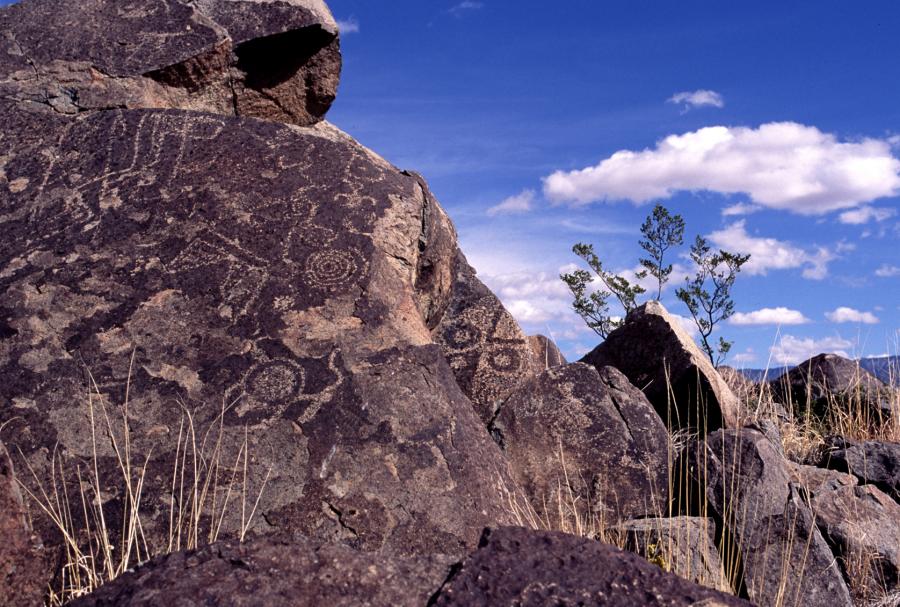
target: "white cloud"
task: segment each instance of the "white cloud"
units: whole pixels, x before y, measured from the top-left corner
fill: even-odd
[[[825,314],[826,318],[832,322],[837,323],[853,323],[876,324],[880,321],[873,313],[860,311],[849,307],[839,307],[833,311]]]
[[[737,203],[723,208],[721,215],[725,217],[747,215],[763,210],[761,206],[748,203]]]
[[[890,208],[878,208],[870,206],[864,206],[859,208],[843,212],[838,216],[841,223],[853,225],[860,225],[873,221],[880,222],[895,216],[897,213],[896,209]]]
[[[456,16],[460,16],[462,13],[480,9],[484,6],[483,2],[465,0],[448,9],[448,12]]]
[[[346,35],[354,33],[358,33],[360,30],[360,25],[357,19],[352,17],[345,20],[337,20],[338,29],[341,35]]]
[[[826,337],[818,340],[810,338],[800,338],[790,335],[784,335],[777,344],[770,348],[772,361],[780,365],[795,365],[821,353],[833,353],[850,359],[849,349],[854,346],[853,342],[837,337]]]
[[[729,320],[729,324],[736,325],[795,325],[804,324],[810,322],[800,311],[794,310],[784,307],[778,307],[774,308],[765,308],[747,313],[737,312]]]
[[[549,200],[559,203],[585,204],[600,201],[629,200],[638,204],[670,197],[679,191],[711,191],[723,194],[746,194],[758,205],[809,215],[820,215],[831,211],[856,207],[876,199],[900,194],[900,161],[892,155],[888,141],[872,139],[841,143],[834,134],[820,132],[817,128],[789,122],[763,124],[758,128],[714,126],[679,135],[669,135],[653,148],[640,151],[621,150],[594,166],[569,172],[557,171],[544,179],[544,192]]]
[[[757,358],[757,357],[753,349],[748,347],[744,352],[734,354],[732,357],[732,362],[739,367],[742,368],[748,364],[754,362]]]
[[[884,264],[875,271],[876,276],[885,278],[888,277],[895,277],[900,276],[900,267],[893,265],[888,264]]]
[[[788,242],[770,238],[752,236],[746,231],[745,220],[740,220],[722,229],[709,234],[708,238],[716,247],[743,254],[751,254],[750,260],[742,267],[742,272],[751,275],[766,275],[769,270],[779,270],[803,268],[802,274],[805,279],[821,280],[828,275],[828,263],[835,258],[835,254],[827,248],[821,246],[814,251],[807,251]]]
[[[688,111],[693,108],[708,106],[719,108],[723,108],[725,104],[722,95],[714,91],[700,89],[702,90],[680,92],[673,95],[667,102],[682,105],[684,106],[684,111]]]
[[[590,331],[571,308],[571,295],[567,287],[558,276],[543,272],[536,273],[524,271],[480,276],[486,285],[498,296],[513,316],[521,323],[529,325],[536,329],[542,329],[544,324],[549,323],[568,326],[577,332]]]
[[[485,212],[489,216],[494,216],[502,214],[512,214],[525,213],[531,211],[533,207],[536,194],[535,190],[524,190],[518,194],[505,199],[498,204],[490,208]]]

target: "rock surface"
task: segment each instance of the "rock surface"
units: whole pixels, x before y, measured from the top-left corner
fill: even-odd
[[[119,464],[107,433],[124,440],[123,416],[127,415],[134,467],[150,454],[142,502],[147,506],[143,526],[155,548],[166,544],[173,473],[187,412],[199,437],[210,431],[206,458],[218,439],[227,471],[247,440],[250,448],[246,511],[260,495],[250,534],[302,534],[388,553],[468,553],[485,526],[511,522],[497,485],[506,482],[506,462],[462,392],[431,334],[448,310],[457,273],[455,230],[419,177],[396,169],[326,122],[309,127],[181,109],[81,109],[77,117],[6,97],[0,104],[4,122],[0,141],[0,333],[0,424],[8,421],[4,436],[19,447],[38,474],[48,478],[49,454],[57,443],[73,482],[76,465],[93,464],[92,434],[96,434],[102,495],[111,514],[123,503]],[[24,53],[2,61],[88,62],[117,77],[163,69],[228,39],[245,45],[283,35],[316,37],[332,28],[321,2],[206,1],[193,4],[155,0],[123,13],[106,0],[72,4],[32,0],[0,11],[5,41]],[[247,524],[237,505],[224,516],[223,539]],[[76,17],[88,30],[78,44],[64,25]],[[503,330],[522,333],[507,313]],[[93,429],[87,400],[90,391],[96,408]],[[187,96],[203,101],[205,93],[189,86]],[[229,489],[224,483],[215,491],[219,504]],[[492,360],[502,362],[505,346],[499,345]],[[118,36],[136,43],[119,50]],[[532,360],[522,335],[523,361]],[[100,408],[115,422],[107,429]],[[41,536],[53,537],[46,521]]]
[[[263,1],[259,0],[152,0],[148,1],[90,0],[68,3],[32,0],[7,7],[0,16],[0,96],[17,101],[20,108],[34,106],[70,115],[93,110],[123,108],[172,108],[202,110],[220,114],[253,116],[306,126],[321,121],[336,95],[341,66],[337,26],[326,5],[320,0]]]
[[[876,487],[868,485],[862,486],[827,487],[815,493],[811,501],[812,510],[816,516],[816,524],[836,554],[841,557],[847,577],[861,594],[871,594],[880,591],[894,592],[900,584],[900,506]]]
[[[0,605],[41,605],[50,573],[45,557],[26,517],[27,513],[11,460],[4,445],[0,442],[0,539]]]
[[[612,366],[624,373],[633,384],[644,392],[665,423],[670,419],[673,428],[692,427],[710,431],[723,427],[738,427],[741,416],[740,402],[690,336],[659,302],[650,301],[629,313],[623,326],[612,332],[605,341],[581,360],[597,367]]]
[[[776,446],[760,431],[751,426],[738,430],[720,430],[708,436],[706,440],[689,445],[683,455],[684,473],[694,484],[691,495],[681,495],[682,511],[709,512],[715,517],[722,532],[719,543],[727,571],[738,571],[737,566],[742,567],[742,578],[732,581],[742,585],[751,601],[761,605],[771,605],[782,599],[785,604],[831,607],[851,604],[849,592],[830,549],[816,527],[813,515],[796,485],[792,484],[786,463]]]
[[[504,450],[514,475],[535,509],[543,515],[543,504],[551,504],[550,510],[555,514],[558,498],[568,503],[570,489],[591,512],[584,513],[610,523],[629,518],[659,515],[667,510],[669,438],[665,428],[646,398],[616,369],[604,366],[599,371],[581,362],[550,369],[527,381],[505,401],[491,427],[492,434]]]
[[[858,363],[835,354],[820,354],[798,365],[770,383],[773,398],[800,415],[809,407],[813,415],[826,416],[830,407],[839,407],[843,412],[868,418],[874,423],[889,419],[894,415],[893,409],[898,401],[895,390],[861,367]]]
[[[237,607],[279,607],[286,605],[301,607],[333,606],[338,607],[374,606],[423,607],[448,575],[450,564],[446,559],[424,557],[408,558],[385,557],[357,551],[345,546],[323,545],[304,540],[288,541],[269,539],[240,544],[225,542],[206,546],[196,552],[178,552],[154,560],[102,587],[87,597],[70,603],[72,607],[149,607],[163,605],[229,605]]]
[[[501,402],[508,397],[520,383],[543,368],[537,366],[527,337],[500,301],[477,277],[473,268],[469,265],[461,251],[456,251],[456,270],[449,304],[443,317],[433,332],[435,341],[440,344],[462,390],[472,401],[486,427],[492,420]]]
[[[750,604],[732,596],[691,583],[648,563],[640,557],[601,543],[556,532],[532,532],[518,528],[505,528],[486,532],[479,549],[467,558],[445,584],[432,604],[439,606],[479,606],[514,605],[522,607],[542,607],[550,605],[615,605],[619,607],[647,607],[661,605],[737,606]]]
[[[716,524],[712,519],[697,517],[674,517],[670,518],[651,518],[627,521],[615,529],[624,534],[625,548],[677,575],[698,584],[728,593],[734,593],[725,574],[716,545]]]
[[[528,343],[533,353],[535,369],[545,370],[550,368],[567,364],[567,361],[555,343],[545,335],[536,335],[528,336]]]
[[[838,436],[826,437],[820,466],[854,475],[863,484],[873,484],[900,503],[900,444],[877,441],[854,441]]]

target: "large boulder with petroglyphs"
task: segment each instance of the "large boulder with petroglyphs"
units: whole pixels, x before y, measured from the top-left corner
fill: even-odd
[[[29,0],[0,12],[0,113],[5,117],[0,139],[0,422],[3,440],[21,450],[27,484],[54,479],[75,500],[102,503],[109,520],[123,520],[141,483],[141,526],[150,557],[162,548],[191,546],[188,538],[294,534],[344,542],[370,552],[461,554],[475,545],[483,526],[509,520],[499,487],[509,483],[503,458],[467,396],[483,394],[458,388],[459,367],[432,338],[439,327],[486,316],[459,302],[465,266],[458,261],[455,229],[420,177],[398,170],[321,119],[337,86],[340,61],[334,21],[321,1],[175,0],[61,2]],[[518,346],[527,365],[524,337],[494,298],[480,309],[501,318],[476,339],[498,360]],[[34,522],[51,547],[59,540],[47,518],[35,513]],[[501,378],[519,370],[510,361]]]

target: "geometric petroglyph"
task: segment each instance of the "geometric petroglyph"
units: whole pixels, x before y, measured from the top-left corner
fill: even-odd
[[[245,393],[254,398],[271,405],[285,404],[295,397],[303,390],[305,377],[304,369],[292,361],[284,360],[275,360],[257,366],[245,377],[244,388]]]
[[[304,262],[304,271],[305,283],[311,287],[331,292],[353,283],[357,275],[366,273],[366,263],[361,253],[354,249],[340,249],[326,248],[310,254]]]

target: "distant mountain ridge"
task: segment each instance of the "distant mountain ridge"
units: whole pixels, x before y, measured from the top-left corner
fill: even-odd
[[[862,358],[858,360],[860,367],[868,371],[886,383],[890,383],[900,387],[900,356]],[[739,369],[749,379],[756,382],[769,381],[776,379],[794,367],[790,365],[765,369]]]

